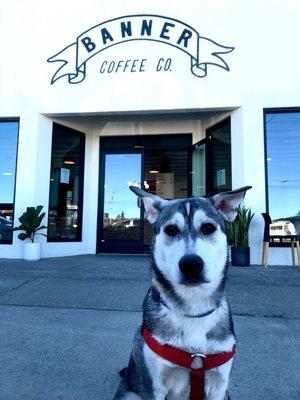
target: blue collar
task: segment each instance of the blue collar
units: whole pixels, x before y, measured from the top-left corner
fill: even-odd
[[[164,306],[170,310],[172,309],[166,304],[166,303],[161,296],[158,290],[153,286],[149,289],[151,297],[154,301],[161,303]],[[214,309],[213,309],[201,314],[192,315],[186,314],[182,314],[186,317],[195,318],[199,318],[207,316],[211,314],[216,310]]]

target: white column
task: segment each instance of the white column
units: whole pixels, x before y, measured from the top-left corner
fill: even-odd
[[[251,259],[251,264],[261,264],[262,241],[263,237],[264,223],[261,214],[266,209],[265,188],[265,175],[264,152],[264,138],[263,115],[263,107],[260,105],[252,105],[246,105],[243,109],[243,125],[244,147],[244,184],[253,186],[253,188],[247,192],[245,203],[255,214],[251,224],[250,235]]]
[[[97,227],[98,219],[98,209],[99,187],[99,132],[90,132],[86,137],[85,163],[84,192],[83,224],[83,237],[86,242],[87,253],[96,254]]]
[[[244,144],[243,121],[243,111],[241,107],[231,113],[231,146],[232,168],[232,188],[235,189],[240,187],[245,186],[244,157]]]

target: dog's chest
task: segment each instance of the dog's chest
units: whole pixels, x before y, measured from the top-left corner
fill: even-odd
[[[215,315],[197,319],[177,317],[176,314],[167,316],[175,334],[167,339],[158,335],[154,337],[161,343],[167,343],[172,346],[183,349],[190,353],[197,354],[205,354],[204,355],[229,351],[232,347],[235,341],[233,335],[222,341],[211,339],[208,334],[216,325],[220,320],[220,315]],[[144,347],[144,356],[157,393],[165,391],[170,394],[168,398],[186,400],[189,398],[190,383],[190,373],[189,369],[180,367],[164,359],[156,354],[145,344]],[[222,382],[227,380],[231,365],[231,361],[226,368],[224,377],[220,369],[219,374],[215,376],[212,370],[205,375],[209,378],[206,384],[206,391],[211,387],[216,387]],[[203,365],[201,356],[196,356],[191,365],[192,368],[201,368]]]
[[[204,318],[188,318],[179,316],[174,313],[169,313],[168,318],[176,334],[172,337],[168,338],[168,344],[181,348],[189,352],[207,354],[217,351],[219,349],[215,349],[216,343],[208,338],[208,334],[216,325],[219,319],[218,313],[215,315],[211,315]],[[164,340],[163,336],[160,340]]]

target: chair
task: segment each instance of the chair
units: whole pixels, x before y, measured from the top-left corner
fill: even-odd
[[[298,263],[300,266],[300,253],[299,238],[299,234],[295,235],[289,235],[285,236],[281,235],[270,235],[270,227],[272,220],[268,213],[262,213],[263,218],[265,223],[263,240],[262,259],[262,265],[266,268],[268,264],[268,259],[269,247],[291,247],[291,250],[293,266],[295,266],[295,255],[294,251],[296,247],[297,254],[298,258]]]

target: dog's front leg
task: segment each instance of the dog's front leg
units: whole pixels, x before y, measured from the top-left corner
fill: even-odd
[[[165,400],[169,391],[169,389],[165,381],[165,376],[166,364],[167,362],[157,355],[145,344],[143,349],[144,353],[145,360],[147,365],[147,368],[152,380],[153,390],[153,400]]]
[[[206,393],[205,400],[223,400],[227,399],[227,391],[230,373],[232,365],[233,359],[232,359],[225,364],[215,369],[206,372],[205,383],[205,391]]]

